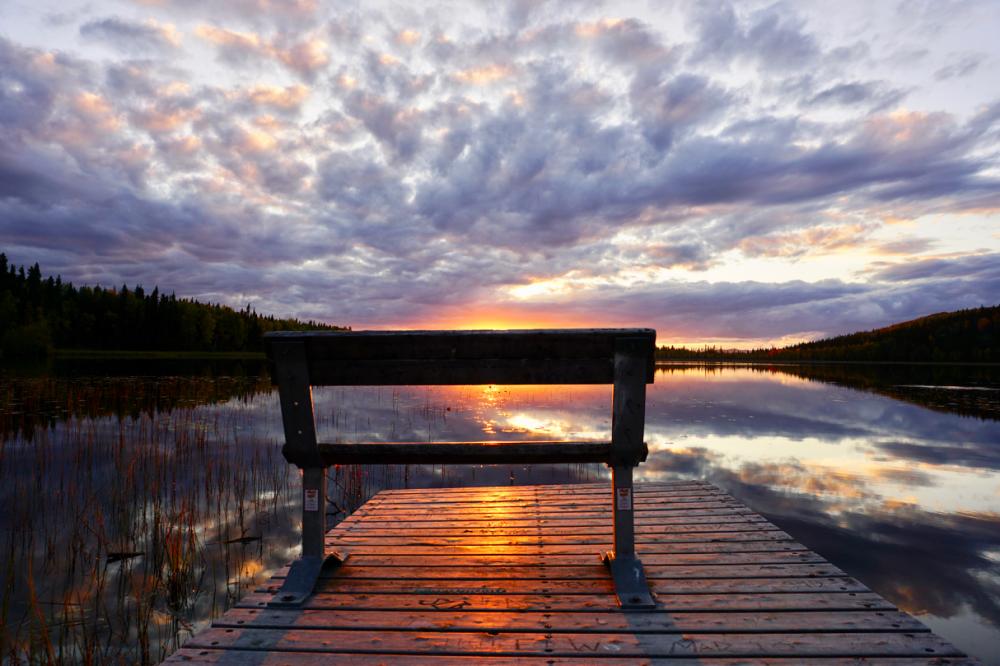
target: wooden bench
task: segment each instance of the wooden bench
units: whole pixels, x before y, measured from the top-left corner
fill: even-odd
[[[558,330],[453,331],[278,332],[265,335],[267,353],[279,391],[285,438],[283,455],[303,472],[302,555],[292,566],[273,606],[298,606],[309,596],[324,564],[343,561],[344,555],[325,552],[325,467],[336,464],[501,464],[601,462],[612,468],[613,550],[602,555],[612,574],[620,606],[627,608],[653,607],[643,568],[635,553],[632,469],[647,458],[643,437],[645,414],[645,384],[653,382],[655,333],[652,329],[562,329]],[[317,443],[311,389],[315,385],[475,385],[479,384],[613,384],[611,441],[449,442],[393,442]]]

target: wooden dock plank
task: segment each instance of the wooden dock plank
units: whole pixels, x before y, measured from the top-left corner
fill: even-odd
[[[366,631],[282,629],[227,629],[212,627],[195,636],[186,646],[193,647],[227,647],[235,649],[405,655],[413,654],[471,656],[505,655],[550,656],[568,657],[601,654],[622,658],[699,656],[739,657],[793,656],[804,657],[865,657],[871,655],[924,658],[929,654],[960,657],[962,653],[932,633],[773,633],[764,635],[756,633],[723,633],[719,634],[667,633],[648,634],[625,631],[616,633],[506,632],[426,632],[400,631],[387,628]]]
[[[605,566],[595,560],[595,564],[588,566],[572,566],[550,567],[533,564],[485,567],[479,566],[429,567],[421,566],[366,566],[353,563],[339,571],[331,571],[328,577],[340,579],[396,580],[402,578],[413,580],[424,579],[453,579],[457,578],[495,580],[541,580],[560,579],[583,580],[606,580]],[[829,564],[782,564],[735,564],[724,567],[709,565],[646,565],[647,578],[657,579],[716,578],[776,578],[846,576],[844,572]]]
[[[789,551],[805,551],[805,547],[789,539],[782,541],[731,541],[721,542],[637,543],[636,550],[640,555],[685,553],[701,553]],[[424,545],[408,546],[377,544],[357,544],[351,546],[350,553],[355,554],[391,553],[396,554],[421,555],[430,557],[448,555],[478,555],[484,552],[496,553],[477,545],[444,545],[430,546]],[[510,556],[521,555],[525,556],[579,554],[591,557],[603,547],[608,547],[606,542],[598,544],[568,545],[550,545],[542,546],[537,544],[524,546],[508,545],[502,549],[502,554]],[[328,537],[327,542],[328,548],[338,548],[342,542],[336,537]]]
[[[345,565],[323,572],[315,593],[300,609],[270,609],[265,606],[284,579],[285,569],[188,642],[168,663],[305,665],[320,663],[381,664],[605,664],[775,664],[945,664],[972,663],[953,646],[718,488],[699,482],[636,485],[636,549],[642,559],[658,608],[628,613],[619,610],[608,571],[599,561],[599,554],[611,546],[610,490],[605,484],[383,491],[326,535],[327,547],[350,553]]]
[[[833,614],[814,611],[768,612],[673,612],[661,611],[627,614],[615,611],[596,612],[554,613],[542,611],[515,611],[497,612],[453,610],[415,610],[390,613],[376,609],[334,614],[321,610],[263,610],[236,608],[214,624],[218,628],[261,628],[334,629],[368,631],[384,628],[412,631],[483,631],[536,632],[541,628],[550,631],[584,633],[606,633],[612,631],[651,633],[673,632],[696,633],[760,633],[814,631],[821,625],[828,631],[887,632],[911,633],[928,631],[926,627],[908,615],[898,611],[852,611]]]
[[[521,610],[576,612],[609,609],[607,594],[593,595],[529,594],[501,595],[466,593],[427,595],[401,593],[397,594],[362,593],[358,594],[319,592],[309,599],[302,608],[309,609],[380,609],[392,612],[415,609],[456,609],[492,611]],[[867,610],[875,611],[896,610],[894,606],[874,593],[841,593],[695,594],[659,594],[658,599],[661,606],[672,611],[761,611],[765,610],[798,611],[822,610],[831,611]],[[263,607],[273,597],[273,593],[255,593],[244,596],[238,607]]]
[[[481,664],[488,666],[744,666],[751,663],[773,666],[802,666],[802,658],[769,658],[752,662],[742,658],[715,658],[711,657],[659,659],[576,656],[569,658],[560,657],[504,656],[433,656],[409,654],[398,658],[398,662],[414,666],[473,666]],[[385,666],[388,657],[382,655],[348,653],[334,654],[330,653],[243,651],[235,652],[223,649],[181,648],[165,662],[196,665],[255,666]],[[863,666],[969,666],[978,662],[969,659],[933,657],[925,658],[886,658],[864,658]],[[808,663],[823,666],[860,666],[857,658],[811,658]]]
[[[428,595],[453,594],[456,590],[472,594],[609,594],[614,591],[610,580],[540,579],[488,579],[484,577],[465,579],[419,579],[408,581],[408,587],[400,589],[400,579],[358,579],[335,577],[317,582],[317,591],[344,593],[384,592],[415,593]],[[670,580],[652,579],[648,582],[655,593],[676,594],[740,593],[869,591],[864,585],[850,578],[797,578],[738,578]],[[276,592],[277,584],[267,590]]]
[[[593,553],[573,555],[474,555],[454,556],[442,555],[436,556],[385,554],[367,554],[352,552],[352,566],[409,566],[418,565],[429,568],[463,566],[510,566],[535,565],[551,567],[588,565],[594,562]],[[735,564],[823,563],[825,559],[807,550],[792,551],[774,550],[759,552],[678,553],[668,554],[648,554],[643,559],[644,565],[662,565],[698,564],[721,566]]]

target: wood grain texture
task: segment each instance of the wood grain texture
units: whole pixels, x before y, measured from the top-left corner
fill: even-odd
[[[384,666],[388,663],[398,663],[416,666],[475,666],[481,664],[488,666],[655,666],[660,665],[679,666],[746,666],[750,664],[765,664],[769,666],[802,666],[803,661],[800,657],[759,659],[702,657],[692,658],[626,658],[581,656],[563,657],[504,656],[498,655],[478,656],[422,655],[413,654],[388,656],[383,654],[241,651],[236,652],[217,648],[182,648],[166,661],[171,664],[242,666],[324,666],[337,665],[360,666]],[[864,658],[863,666],[970,666],[979,662],[965,658],[932,657],[918,658]],[[823,658],[813,657],[808,663],[820,666],[860,666],[857,658]]]
[[[636,545],[658,606],[650,611],[624,612],[617,607],[611,579],[597,555],[610,545],[611,510],[607,484],[505,488],[384,491],[326,535],[327,547],[349,550],[350,558],[344,566],[323,574],[314,595],[299,609],[270,609],[265,606],[283,579],[284,569],[169,658],[168,663],[309,665],[318,663],[450,665],[497,664],[760,664],[961,664],[974,663],[919,622],[715,487],[695,482],[635,486]]]

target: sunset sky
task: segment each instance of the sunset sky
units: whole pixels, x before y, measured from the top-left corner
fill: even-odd
[[[157,286],[185,297],[364,328],[647,326],[658,329],[660,344],[777,344],[880,326],[932,312],[1000,303],[1000,1],[927,0],[760,2],[509,2],[403,3],[242,0],[4,1],[0,3],[0,249],[15,263],[33,263],[76,284]]]

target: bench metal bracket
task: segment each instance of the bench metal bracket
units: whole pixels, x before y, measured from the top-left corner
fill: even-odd
[[[348,559],[349,553],[335,552],[323,558],[317,557],[302,557],[294,561],[291,565],[284,582],[267,606],[269,608],[298,608],[314,593],[316,583],[323,570],[342,565]]]
[[[610,570],[620,607],[625,610],[654,609],[656,605],[650,593],[649,588],[641,561],[634,554],[616,556],[614,552],[608,551],[602,558],[604,563]]]

